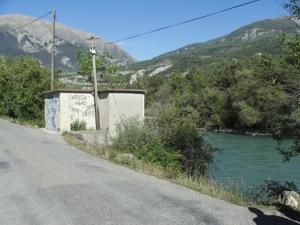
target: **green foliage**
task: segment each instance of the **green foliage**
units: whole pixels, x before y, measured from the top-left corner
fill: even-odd
[[[181,156],[181,161],[185,171],[192,179],[197,179],[201,176],[206,176],[208,172],[210,164],[214,162],[213,158],[213,154],[220,149],[215,148],[207,142],[206,138],[208,138],[205,133],[200,132],[196,125],[195,120],[191,115],[184,115],[184,112],[179,109],[174,107],[169,107],[171,108],[164,109],[159,115],[157,120],[158,134],[160,137],[165,148],[179,149]]]
[[[118,70],[117,66],[113,65],[110,61],[113,57],[108,53],[102,53],[98,58],[97,56],[95,62],[96,68],[97,80],[99,87],[113,88],[117,86],[118,87],[124,87],[125,85],[125,79],[123,75],[119,74],[117,70]],[[87,77],[87,81],[92,82],[94,81],[93,76],[93,72],[92,54],[88,51],[85,55],[81,50],[77,50],[76,53],[80,70],[78,74],[82,75],[85,77]]]
[[[283,184],[282,185],[279,181],[269,180],[265,180],[265,185],[260,185],[257,189],[257,195],[256,199],[267,199],[271,197],[276,197],[278,198],[283,192],[284,191],[293,191],[298,192],[297,186],[293,183],[295,182],[287,182],[287,181]]]
[[[147,153],[141,157],[142,160],[153,165],[159,166],[164,168],[168,170],[170,173],[174,175],[178,172],[182,171],[182,166],[180,162],[180,156],[181,158],[180,152],[179,150],[170,148],[165,148],[162,143],[158,140],[150,145],[149,144]]]
[[[92,75],[93,71],[92,56],[90,52],[89,52],[86,54],[84,54],[81,50],[77,50],[76,52],[76,56],[78,61],[78,66],[79,64],[80,71],[78,71],[78,74],[87,77],[88,82],[92,82]],[[98,65],[97,63],[96,65]],[[99,63],[99,60],[98,61]]]
[[[138,157],[141,157],[147,153],[149,145],[150,145],[157,141],[158,137],[155,133],[151,123],[143,123],[140,119],[136,117],[126,119],[122,118],[117,125],[116,129],[118,136],[111,139],[113,144],[113,148],[117,150],[128,152],[132,153]]]
[[[83,121],[79,121],[78,119],[74,121],[70,124],[70,127],[71,131],[79,131],[86,130],[86,123],[87,125],[86,121],[82,120]]]
[[[171,73],[167,77],[157,76],[150,77],[144,76],[138,79],[139,87],[149,90],[146,97],[146,112],[148,116],[157,116],[161,110],[172,105],[180,110],[183,116],[189,115],[194,121],[198,128],[216,129],[231,128],[247,131],[268,132],[278,131],[278,127],[281,117],[279,113],[282,107],[286,105],[295,105],[300,88],[299,70],[294,66],[289,64],[282,59],[273,57],[265,54],[256,54],[251,57],[243,60],[235,60],[228,62],[225,61],[219,62],[225,65],[219,68],[215,67],[205,70],[201,67],[197,68],[193,67],[184,73]]]
[[[284,78],[285,89],[289,99],[280,109],[278,123],[276,127],[273,131],[273,137],[277,140],[278,144],[277,150],[283,157],[283,161],[287,162],[293,157],[300,155],[300,116],[299,111],[300,107],[299,103],[300,80],[299,76],[300,60],[300,34],[293,35],[289,35],[284,33],[278,37],[278,41],[280,45],[284,58],[283,58],[286,64],[284,66],[289,69]],[[285,9],[289,11],[290,15],[299,19],[300,15],[300,4],[299,0],[289,0],[285,1],[283,5]],[[294,140],[294,145],[286,149],[281,147],[282,142],[286,139],[292,137]]]
[[[142,160],[155,165],[163,167],[170,171],[174,172],[179,171],[187,173],[191,179],[198,179],[202,176],[207,176],[209,167],[213,162],[213,153],[218,150],[210,145],[206,140],[206,134],[199,132],[198,128],[191,117],[182,118],[182,115],[180,111],[174,107],[162,109],[156,120],[147,120],[142,123],[138,118],[132,118],[124,120],[121,120],[117,127],[117,131],[118,135],[112,139],[113,146],[116,150],[128,152],[132,153]]]
[[[285,59],[289,64],[294,65],[299,69],[300,67],[300,34],[293,35],[289,35],[285,33],[282,34],[278,36],[278,41],[284,54]]]
[[[28,57],[15,58],[9,57],[7,58],[0,58],[0,114],[18,118],[22,118],[26,120],[42,119],[44,116],[44,99],[42,92],[50,89],[51,81],[50,70],[46,67],[42,67],[36,59]],[[55,83],[55,87],[64,87],[57,79]]]
[[[162,143],[160,138],[156,131],[155,123],[151,120],[147,120],[143,122],[137,117],[133,117],[131,118],[123,119],[118,123],[117,127],[117,131],[118,135],[112,138],[112,147],[119,151],[131,153],[143,161],[151,164],[157,166],[165,168],[169,173],[170,176],[174,176],[183,169],[179,159],[181,155],[178,150],[170,148],[165,148]]]
[[[299,105],[286,105],[281,108],[279,120],[278,125],[278,129],[275,130],[273,134],[274,139],[276,139],[278,143],[277,149],[279,153],[283,156],[283,162],[288,162],[293,157],[300,155],[300,124]],[[283,143],[285,139],[288,139],[292,137],[294,139],[293,143],[294,143],[292,146],[285,148],[282,147],[282,143]]]

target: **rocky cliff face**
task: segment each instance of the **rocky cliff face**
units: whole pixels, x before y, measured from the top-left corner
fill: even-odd
[[[16,29],[36,19],[28,16],[20,15],[4,15],[0,17],[0,55],[5,56],[14,55],[12,56],[21,55],[29,55],[38,58],[43,65],[51,65],[52,37],[52,23],[45,20],[38,20],[19,29]],[[70,28],[60,23],[56,23],[55,27],[56,45],[56,68],[62,68],[66,71],[73,71],[77,69],[76,50],[81,50],[85,52],[89,50],[91,42],[85,38],[93,37],[100,38],[95,41],[96,49],[97,53],[108,52],[113,55],[113,63],[118,66],[125,65],[129,65],[137,61],[120,47],[105,40],[94,34]]]

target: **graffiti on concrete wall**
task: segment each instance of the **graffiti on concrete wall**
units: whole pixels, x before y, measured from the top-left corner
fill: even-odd
[[[60,108],[58,96],[58,95],[53,94],[55,95],[50,95],[46,96],[45,102],[46,110],[46,127],[47,129],[56,130],[58,129],[58,117]]]
[[[88,119],[91,117],[95,117],[94,102],[92,96],[77,94],[73,94],[75,95],[68,95],[68,107],[71,121],[80,120],[84,119],[82,120]]]

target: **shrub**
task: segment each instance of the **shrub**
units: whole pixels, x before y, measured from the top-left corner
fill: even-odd
[[[154,165],[160,166],[164,168],[173,173],[176,173],[182,170],[182,166],[180,162],[181,155],[179,150],[170,148],[164,148],[160,140],[151,144],[148,146],[148,150],[146,154],[142,156],[142,160],[151,164]]]
[[[192,117],[184,115],[181,110],[174,107],[171,107],[164,110],[162,110],[158,117],[157,123],[158,129],[158,134],[162,141],[165,148],[169,148],[178,149],[181,155],[181,162],[184,169],[187,174],[193,179],[197,179],[203,176],[207,176],[209,167],[214,161],[214,152],[221,150],[214,147],[209,143],[205,139],[209,137],[206,133],[200,132],[196,125],[195,121]]]
[[[179,171],[187,173],[191,179],[197,179],[208,174],[209,166],[214,162],[213,157],[214,152],[219,150],[210,145],[205,139],[208,136],[204,133],[200,133],[195,124],[192,118],[187,117],[183,118],[180,116],[182,115],[178,109],[173,107],[162,110],[157,120],[148,120],[142,121],[137,118],[122,119],[117,126],[117,131],[118,135],[112,139],[112,146],[117,150],[131,153],[133,154],[145,162],[165,168],[169,171],[176,173]]]
[[[298,192],[297,186],[293,183],[295,182],[287,182],[287,181],[283,184],[282,185],[279,181],[269,180],[265,180],[265,185],[260,185],[257,189],[257,198],[255,199],[267,199],[271,197],[279,197],[282,193],[284,191],[293,191]]]
[[[70,124],[71,131],[77,131],[86,130],[86,121],[82,120],[83,121],[79,121],[78,119],[76,120]]]
[[[140,158],[148,152],[148,146],[156,141],[158,137],[155,133],[152,128],[152,123],[144,123],[137,117],[132,117],[126,119],[122,118],[117,125],[116,129],[118,134],[117,136],[111,139],[113,148],[117,150],[131,153],[135,155]]]

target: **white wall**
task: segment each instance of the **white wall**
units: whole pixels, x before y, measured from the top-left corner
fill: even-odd
[[[95,117],[94,102],[94,98],[92,94],[88,93],[61,93],[60,96],[60,123],[59,121],[60,126],[59,127],[61,131],[70,131],[70,124],[77,120],[86,122],[86,128],[89,129],[95,129]]]
[[[139,94],[135,93],[109,93],[108,97],[109,101],[109,113],[108,111],[109,119],[109,126],[110,136],[115,136],[116,134],[116,124],[121,121],[122,116],[123,118],[137,116],[141,119],[144,119],[144,94],[140,93]]]

